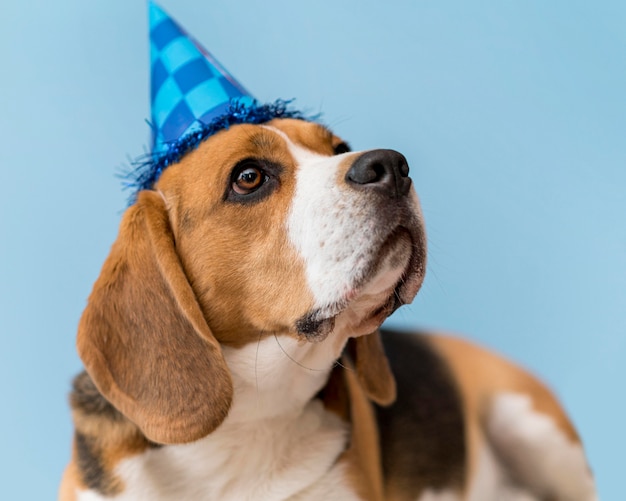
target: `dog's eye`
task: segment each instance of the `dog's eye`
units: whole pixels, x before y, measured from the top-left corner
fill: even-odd
[[[338,155],[352,151],[351,150],[351,149],[347,143],[343,142],[340,143],[334,147],[334,155]]]
[[[234,180],[232,184],[232,188],[234,192],[240,195],[246,195],[255,191],[263,185],[267,178],[267,176],[259,167],[249,164],[241,167],[235,175]]]
[[[271,195],[280,185],[281,175],[283,171],[283,167],[279,164],[269,159],[261,158],[248,158],[242,160],[236,164],[230,174],[226,191],[224,194],[224,201],[242,204],[257,203]]]

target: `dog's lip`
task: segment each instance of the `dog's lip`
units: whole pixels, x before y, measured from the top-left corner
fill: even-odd
[[[398,300],[394,288],[394,292],[388,296],[386,300],[378,306],[372,309],[370,313],[364,318],[361,324],[368,324],[375,323],[379,325],[398,307],[397,304]]]
[[[393,295],[396,303],[391,313],[399,307],[412,301],[421,287],[425,275],[426,259],[426,246],[424,240],[424,235],[421,233],[413,233],[409,232],[411,243],[411,253],[405,269],[395,286]]]
[[[416,267],[418,256],[417,248],[411,231],[407,228],[403,226],[398,226],[387,238],[381,246],[378,252],[378,256],[376,260],[365,275],[359,282],[357,286],[351,295],[352,301],[365,292],[375,278],[383,261],[388,258],[391,253],[404,243],[410,247],[410,251],[404,265],[403,270],[395,283],[388,289],[393,289],[393,293],[399,292],[407,278]]]
[[[411,302],[417,293],[418,288],[412,287],[409,282],[409,278],[414,272],[418,272],[419,268],[419,253],[409,231],[405,230],[410,240],[411,250],[403,271],[398,279],[391,289],[385,300],[376,307],[372,309],[370,314],[366,317],[366,321],[369,322],[375,319],[379,319],[381,323],[398,308],[403,305]]]

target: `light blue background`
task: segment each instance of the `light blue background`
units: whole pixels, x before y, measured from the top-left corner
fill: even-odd
[[[427,221],[430,247],[429,274],[418,300],[396,314],[392,324],[429,326],[460,332],[510,356],[543,376],[561,397],[583,435],[603,500],[621,499],[624,493],[626,310],[626,2],[614,1],[388,1],[232,1],[163,0],[163,5],[261,100],[296,97],[300,107],[324,111],[326,121],[356,149],[383,147],[399,149],[408,157]],[[81,366],[73,348],[76,324],[92,284],[114,238],[125,199],[114,171],[148,145],[148,54],[146,8],[144,1],[12,1],[2,3],[0,19],[0,325],[0,392],[2,396],[0,466],[3,499],[54,499],[62,469],[69,457],[71,426],[66,400],[69,381]]]

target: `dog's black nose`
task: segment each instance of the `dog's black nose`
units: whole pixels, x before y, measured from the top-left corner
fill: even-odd
[[[405,157],[397,151],[384,149],[379,149],[366,152],[356,159],[346,174],[345,181],[356,188],[375,190],[390,198],[399,198],[407,195],[412,182],[408,176],[409,168]]]

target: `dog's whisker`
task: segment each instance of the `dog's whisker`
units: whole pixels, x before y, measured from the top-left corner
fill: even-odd
[[[309,371],[316,372],[322,372],[328,370],[326,369],[319,369],[307,367],[296,360],[290,355],[287,352],[283,347],[278,339],[278,338],[274,332],[274,337],[278,345],[287,358],[300,367]]]
[[[256,388],[257,404],[257,408],[259,404],[259,393],[258,372],[258,359],[262,335],[262,331],[259,333],[255,357],[255,384]]]
[[[353,371],[355,370],[351,368],[344,365],[338,360],[336,360],[333,367],[340,367],[348,371]]]

